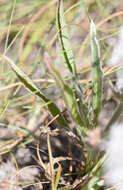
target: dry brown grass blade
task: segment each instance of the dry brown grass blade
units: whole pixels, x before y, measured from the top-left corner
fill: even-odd
[[[46,169],[46,168],[42,160],[40,155],[39,148],[40,141],[38,139],[37,145],[37,149],[36,147],[37,153],[37,155],[41,166],[45,171]]]
[[[22,53],[24,44],[28,33],[32,25],[45,11],[50,7],[54,5],[57,1],[58,0],[53,0],[51,1],[42,7],[41,8],[31,19],[29,23],[26,27],[23,33],[20,43],[19,51],[18,52],[19,59],[21,62]]]
[[[56,189],[55,188],[55,173],[54,168],[53,159],[51,147],[50,140],[50,136],[48,132],[47,134],[47,143],[49,156],[50,166],[51,180],[52,186],[52,190]]]
[[[0,146],[0,152],[5,152],[3,151],[11,150],[16,147],[16,146],[22,142],[23,138],[23,136],[20,137],[13,142],[4,146],[4,144],[1,148]]]
[[[50,139],[50,131],[49,133],[47,129],[47,143],[49,156],[50,166],[51,181],[52,183],[52,190],[55,190],[57,185],[57,182],[55,185],[55,175],[54,164],[54,160],[53,159],[51,146]],[[55,117],[50,121],[47,123],[46,128],[48,128],[48,127],[51,123],[57,119],[58,116],[59,118],[59,114],[57,114],[56,117]],[[61,169],[58,173],[59,176],[60,174]]]
[[[62,169],[61,164],[58,163],[58,168],[56,176],[55,184],[55,188],[56,190],[59,183],[59,179],[60,181]]]

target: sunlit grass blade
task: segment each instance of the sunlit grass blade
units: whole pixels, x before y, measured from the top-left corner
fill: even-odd
[[[77,102],[74,96],[72,89],[65,83],[60,74],[53,66],[51,62],[50,55],[49,57],[48,53],[45,53],[45,61],[47,64],[49,68],[49,69],[53,75],[54,78],[56,82],[58,87],[60,90],[64,100],[66,106],[69,110],[75,120],[79,125],[84,127],[84,123],[81,118],[78,110]]]
[[[4,51],[5,53],[8,45],[8,43],[10,31],[11,26],[14,12],[16,5],[16,0],[13,1],[13,6],[10,19],[10,23],[9,23],[7,35],[5,45]]]
[[[8,62],[12,69],[15,73],[19,79],[23,84],[26,88],[35,94],[39,97],[46,103],[47,103],[47,106],[49,111],[54,118],[57,114],[58,115],[60,116],[56,118],[56,120],[60,126],[67,127],[68,127],[68,125],[66,121],[61,113],[58,107],[50,100],[42,93],[41,92],[40,90],[27,75],[23,72],[22,71],[13,61],[6,56],[3,56],[4,59]]]
[[[51,145],[50,140],[50,136],[47,132],[47,143],[49,156],[50,168],[51,182],[52,190],[56,190],[55,185],[55,173],[53,159]]]
[[[76,70],[75,66],[73,53],[72,51],[70,42],[68,32],[65,21],[64,16],[63,1],[61,0],[58,1],[58,6],[56,18],[57,24],[59,35],[59,40],[61,44],[61,46],[63,53],[66,65],[71,73],[74,75],[72,76],[76,76]]]
[[[21,133],[26,134],[24,135],[29,135],[30,130],[29,132],[28,129],[25,129],[14,125],[10,125],[9,123],[9,125],[2,123],[0,123],[0,127],[11,128],[15,130],[20,132]]]
[[[92,90],[93,92],[92,97],[92,101],[94,116],[94,125],[97,126],[98,122],[98,117],[101,110],[102,94],[102,74],[100,58],[100,51],[98,42],[96,36],[96,30],[94,22],[91,20],[90,26],[91,42],[91,53],[92,69]]]
[[[107,158],[107,154],[104,154],[95,165],[90,173],[90,177],[91,176],[97,175],[95,174],[101,169]]]
[[[97,190],[101,188],[104,184],[104,180],[102,179],[101,178],[102,174],[102,170],[101,169],[103,165],[107,158],[107,154],[106,154],[102,156],[99,160],[94,166],[92,170],[89,175],[90,180],[88,182],[82,189],[84,190],[88,190],[92,189]]]
[[[89,180],[88,179],[88,183],[85,183],[85,186],[80,189],[83,190],[97,190],[102,189],[100,188],[104,185],[104,181],[103,180],[99,180],[101,179],[97,176],[95,176]]]
[[[61,177],[62,169],[61,165],[59,163],[58,168],[55,180],[55,189],[57,189],[59,182]]]
[[[66,64],[68,68],[72,75],[72,80],[73,90],[75,93],[76,98],[80,100],[79,101],[77,104],[79,109],[79,112],[82,118],[83,118],[84,124],[87,128],[89,125],[89,123],[86,112],[87,111],[85,106],[83,93],[77,81],[77,76],[75,63],[73,53],[71,47],[68,31],[66,25],[64,16],[63,1],[61,0],[59,0],[58,5],[56,20],[57,20],[57,24],[59,35],[59,40],[61,44],[61,46],[63,53],[65,61]]]

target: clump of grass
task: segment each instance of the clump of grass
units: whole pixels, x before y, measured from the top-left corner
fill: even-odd
[[[63,101],[66,109],[74,124],[74,129],[77,129],[77,134],[74,134],[73,130],[63,113],[54,101],[48,97],[48,94],[44,93],[41,89],[36,86],[29,76],[22,71],[17,64],[13,61],[5,54],[6,52],[2,55],[2,59],[9,63],[10,66],[20,81],[33,95],[38,97],[44,104],[42,105],[47,106],[48,111],[53,118],[46,126],[47,141],[49,158],[49,163],[50,172],[49,172],[52,190],[60,189],[62,190],[65,189],[69,190],[72,189],[82,189],[87,190],[94,189],[96,190],[104,188],[105,181],[102,178],[102,167],[107,157],[108,156],[99,149],[98,144],[102,142],[102,137],[106,138],[110,128],[118,119],[118,117],[114,117],[110,119],[107,125],[104,130],[99,128],[99,118],[101,110],[102,102],[102,97],[103,93],[102,88],[103,75],[100,55],[100,50],[98,41],[96,33],[96,27],[92,19],[90,17],[90,36],[91,58],[91,74],[92,72],[90,87],[92,90],[92,94],[90,99],[91,103],[86,101],[86,97],[84,91],[79,82],[78,77],[75,61],[70,42],[70,39],[68,30],[64,15],[63,1],[59,0],[57,10],[56,16],[57,28],[58,36],[61,47],[61,51],[63,55],[66,67],[68,69],[69,77],[69,84],[63,77],[59,70],[55,68],[53,64],[53,60],[51,57],[49,52],[45,52],[44,59],[50,72],[52,75],[59,91]],[[48,127],[54,120],[56,121],[58,130],[62,131],[63,128],[65,131],[69,130],[69,137],[77,139],[77,142],[85,159],[84,162],[84,173],[82,170],[82,162],[79,173],[81,180],[73,187],[65,185],[61,189],[62,170],[61,164],[57,161],[56,161],[52,154],[52,149],[50,141],[50,137],[52,134]],[[32,140],[27,138],[31,136],[33,139],[37,138],[40,142],[40,137],[35,135],[35,131],[31,131],[24,129],[24,138],[20,139],[22,143],[23,139]],[[112,86],[114,94],[117,96],[120,103],[120,110],[118,113],[116,109],[115,115],[121,115],[122,111],[121,107],[122,103],[122,94],[116,92]],[[42,160],[38,151],[38,156],[41,166],[45,171],[47,173],[45,165]],[[92,146],[91,139],[87,140],[91,132],[92,137],[95,141],[96,148]],[[11,151],[13,147],[15,147],[19,144],[12,144],[12,146],[3,153]],[[54,167],[57,162],[58,168],[56,172],[55,167]],[[17,128],[15,129],[20,131],[23,129]],[[98,136],[96,132],[97,127],[98,129]]]

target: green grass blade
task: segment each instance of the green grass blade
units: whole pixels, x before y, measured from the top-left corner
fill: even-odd
[[[59,35],[59,40],[61,44],[61,46],[63,53],[65,61],[66,64],[68,68],[72,75],[72,80],[73,90],[75,93],[76,99],[79,99],[79,102],[77,103],[79,110],[79,112],[81,116],[82,117],[84,122],[84,126],[89,127],[89,122],[87,116],[87,112],[86,108],[84,104],[84,98],[83,93],[78,83],[77,82],[77,78],[76,67],[75,65],[73,53],[71,47],[69,36],[65,21],[64,14],[63,4],[63,0],[59,0],[56,19],[57,20],[57,24]]]
[[[68,32],[66,25],[64,16],[63,1],[61,0],[59,0],[58,5],[57,13],[56,18],[57,24],[59,35],[59,40],[61,44],[61,46],[63,53],[66,65],[71,73],[75,76],[76,76],[76,70],[75,66],[73,53],[72,51],[70,42]]]
[[[14,0],[13,5],[13,6],[10,18],[10,22],[9,23],[7,35],[5,45],[4,52],[5,54],[8,44],[8,43],[10,31],[11,26],[14,12],[16,5],[16,0]]]
[[[49,68],[49,69],[53,75],[54,78],[56,82],[58,87],[60,90],[64,100],[66,106],[69,110],[75,120],[79,125],[84,127],[84,123],[81,118],[78,110],[77,102],[74,96],[73,91],[64,81],[61,76],[59,72],[55,69],[51,63],[51,60],[48,54],[46,52],[45,54],[45,61],[47,64]]]
[[[96,175],[97,172],[101,169],[107,158],[107,154],[104,154],[94,166],[90,174],[90,176],[92,176]],[[99,174],[98,173],[98,175],[99,175]]]
[[[0,123],[0,127],[11,128],[17,131],[21,131],[19,132],[26,134],[24,135],[28,135],[30,131],[27,130],[29,129],[22,128],[14,125],[10,125],[2,123]]]
[[[53,102],[46,98],[47,97],[43,94],[41,92],[29,77],[23,72],[21,70],[13,61],[6,56],[3,56],[4,59],[8,62],[12,69],[15,73],[19,79],[24,85],[24,86],[32,92],[36,94],[39,97],[46,103],[48,103],[47,106],[49,111],[54,118],[58,113],[59,115],[59,116],[56,120],[60,126],[67,127],[68,127],[68,125],[66,121],[63,116],[62,116],[60,111],[59,109]]]
[[[87,185],[86,183],[85,186],[80,189],[82,190],[97,190],[102,189],[100,188],[104,185],[104,181],[97,176],[95,176],[89,180],[88,181]]]
[[[97,126],[98,121],[98,117],[101,110],[102,93],[102,74],[100,58],[100,51],[98,42],[96,36],[96,30],[94,22],[91,20],[90,28],[91,40],[91,51],[92,67],[92,92],[93,90],[92,98],[92,102],[94,114],[94,125]]]

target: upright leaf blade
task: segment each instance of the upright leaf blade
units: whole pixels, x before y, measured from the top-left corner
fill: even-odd
[[[61,44],[62,49],[65,61],[66,64],[70,72],[75,76],[76,76],[76,70],[75,66],[73,53],[71,48],[70,39],[69,41],[69,36],[65,21],[64,15],[63,0],[59,0],[58,2],[58,6],[56,18],[57,24],[59,35],[59,40]]]
[[[72,82],[74,95],[75,95],[78,100],[79,98],[79,102],[77,102],[77,105],[79,109],[79,112],[81,116],[82,117],[84,122],[84,126],[89,127],[89,121],[87,116],[87,112],[84,100],[84,96],[82,90],[77,81],[77,76],[76,67],[75,65],[73,53],[71,47],[69,36],[65,21],[64,14],[63,4],[63,0],[59,0],[58,4],[57,15],[56,17],[58,29],[59,35],[59,40],[61,44],[61,46],[63,53],[65,61],[65,62],[69,70],[72,75]]]
[[[96,126],[98,122],[98,117],[101,110],[102,93],[102,74],[100,58],[100,51],[98,42],[96,36],[96,28],[94,23],[91,19],[90,27],[91,41],[91,51],[92,67],[92,93],[93,91],[92,97],[92,101],[94,116],[94,125]]]
[[[42,94],[39,88],[38,90],[38,88],[28,76],[23,72],[22,71],[13,61],[6,56],[3,56],[5,60],[7,60],[12,69],[15,73],[19,79],[24,85],[27,89],[34,93],[44,101],[47,105],[49,111],[54,118],[57,114],[59,114],[59,118],[58,116],[56,120],[57,121],[59,125],[64,127],[68,127],[68,125],[66,121],[61,113],[59,109],[52,101],[47,98],[46,97],[43,93]]]

